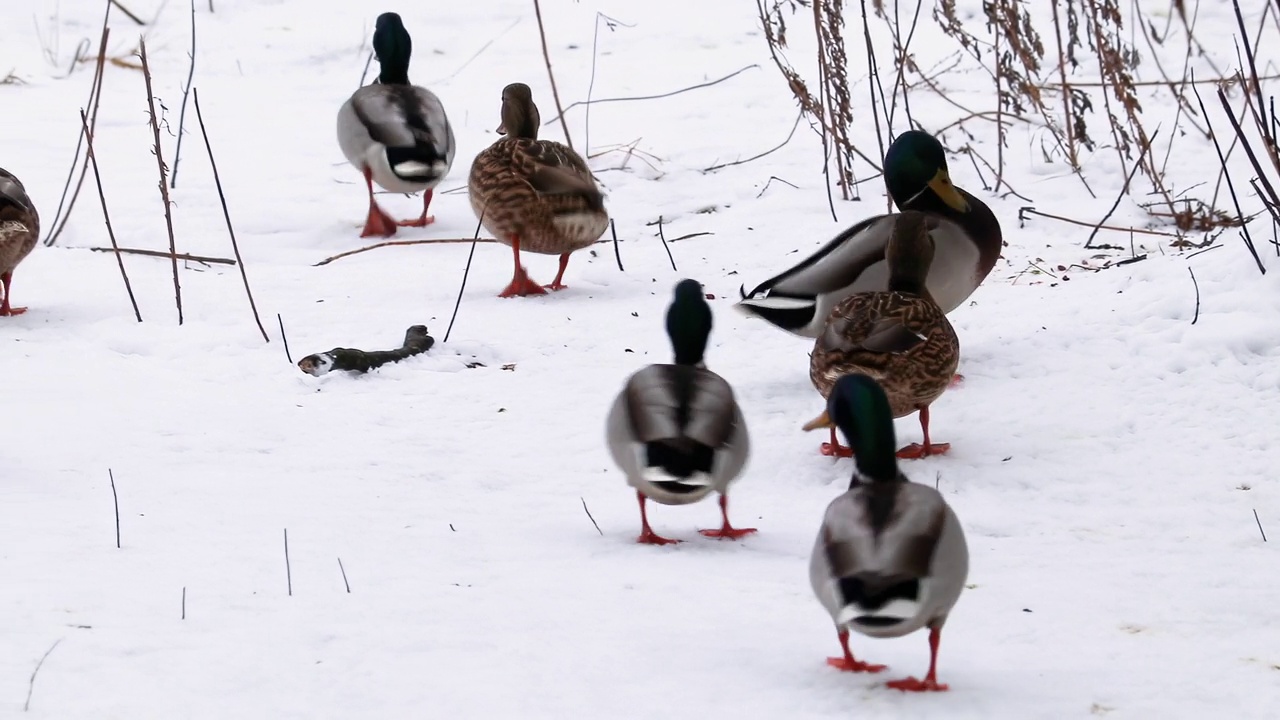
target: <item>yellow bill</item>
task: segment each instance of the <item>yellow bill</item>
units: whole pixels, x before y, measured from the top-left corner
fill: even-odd
[[[960,212],[966,212],[970,209],[967,202],[952,183],[946,170],[940,169],[928,183],[929,188],[944,201],[950,207]]]
[[[803,431],[810,431],[814,430],[834,427],[834,424],[831,420],[827,411],[823,411],[819,416],[808,422],[803,427]]]

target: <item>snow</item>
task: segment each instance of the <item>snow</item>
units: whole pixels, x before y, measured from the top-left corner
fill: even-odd
[[[1096,221],[1125,183],[1112,149],[1100,147],[1084,161],[1096,200],[1060,164],[1045,166],[1037,132],[1017,128],[1005,153],[1010,184],[1035,202],[986,193],[965,157],[952,159],[953,177],[993,206],[1009,242],[1002,262],[953,320],[962,341],[964,383],[933,406],[934,438],[954,444],[950,455],[907,463],[910,477],[939,486],[964,523],[972,556],[970,582],[943,634],[939,673],[952,692],[917,696],[884,689],[883,680],[925,672],[926,636],[853,642],[855,654],[891,666],[884,676],[842,675],[822,662],[839,649],[828,617],[807,588],[807,557],[824,507],[848,483],[851,463],[818,456],[819,434],[799,430],[822,406],[807,377],[808,344],[730,310],[738,288],[771,276],[861,217],[885,208],[878,180],[862,184],[863,201],[826,204],[819,138],[802,125],[791,143],[764,158],[707,174],[702,168],[759,154],[785,139],[797,112],[749,2],[542,3],[563,103],[587,98],[598,11],[628,25],[599,26],[593,98],[657,95],[751,68],[723,82],[664,99],[596,104],[590,112],[591,151],[638,143],[594,158],[620,238],[621,273],[607,244],[572,257],[563,292],[537,298],[497,299],[512,270],[504,246],[478,244],[451,338],[442,343],[471,247],[466,243],[379,249],[315,267],[322,258],[363,245],[364,189],[337,149],[333,117],[360,77],[376,10],[341,2],[217,0],[214,13],[199,2],[195,82],[268,343],[257,333],[237,267],[184,263],[181,272],[185,322],[178,326],[168,261],[134,255],[125,260],[145,322],[136,323],[112,256],[85,249],[108,245],[91,176],[56,247],[38,247],[15,273],[14,301],[30,312],[0,321],[0,438],[0,717],[43,718],[386,717],[819,718],[1271,718],[1280,716],[1280,623],[1274,551],[1253,520],[1280,537],[1280,507],[1271,454],[1280,363],[1280,258],[1260,244],[1269,272],[1264,278],[1232,231],[1194,258],[1155,235],[1132,239],[1146,260],[1095,272],[1053,268],[1129,257],[1082,249],[1089,229],[1036,217],[1019,227],[1019,206]],[[761,532],[740,542],[706,540],[694,531],[718,523],[716,503],[649,508],[656,532],[687,541],[668,549],[635,545],[637,505],[603,445],[604,413],[629,372],[670,357],[661,321],[675,280],[695,276],[718,298],[709,364],[736,387],[754,439],[751,464],[730,495],[731,519]],[[491,0],[396,6],[416,42],[411,77],[441,96],[458,136],[459,156],[431,207],[438,222],[397,238],[470,238],[476,223],[463,191],[471,157],[493,140],[502,85],[528,82],[547,122],[555,116],[531,2]],[[0,165],[18,175],[51,225],[90,81],[90,63],[65,76],[80,38],[96,48],[102,1],[42,0],[0,6],[0,73],[12,68],[27,84],[0,86]],[[113,225],[123,247],[167,248],[141,73],[108,65],[96,144]],[[179,251],[230,258],[232,252],[191,106],[172,208]],[[132,12],[158,21],[146,31],[170,167],[190,39],[190,12],[178,2],[128,0]],[[332,347],[395,348],[409,325],[426,323],[439,343],[428,353],[365,375],[306,376],[286,360],[275,315],[282,316],[294,360]],[[1174,132],[1174,104],[1153,91],[1143,117],[1177,139],[1169,173],[1206,180],[1217,159],[1204,139]],[[956,109],[918,90],[912,110],[929,130],[956,119]],[[988,107],[991,90],[977,73],[943,76],[965,102]],[[952,50],[925,17],[914,42],[923,68]],[[859,20],[850,7],[850,74],[859,98],[866,92]],[[1224,38],[1235,28],[1227,5],[1200,7],[1204,32]],[[128,56],[139,28],[113,11],[111,55]],[[806,15],[794,18],[792,59],[805,71]],[[870,110],[859,105],[857,143],[876,154]],[[416,215],[419,199],[380,195],[394,217]],[[1142,226],[1146,215],[1125,200],[1110,223]],[[525,256],[532,277],[548,283],[555,258]],[[661,217],[666,238],[712,233],[671,243],[674,272],[652,224]],[[587,129],[581,105],[566,117],[579,149]],[[920,439],[914,417],[897,422],[901,443]],[[991,127],[974,124],[983,153],[995,155]],[[119,499],[121,545],[116,549],[110,467]],[[1217,44],[1217,64],[1234,68],[1230,44]]]

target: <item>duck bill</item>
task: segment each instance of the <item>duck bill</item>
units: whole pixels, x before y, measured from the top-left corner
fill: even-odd
[[[831,420],[827,411],[823,411],[819,416],[808,422],[803,427],[803,431],[810,431],[818,429],[824,429],[834,427],[834,424]]]
[[[947,170],[941,168],[928,183],[929,188],[950,207],[959,212],[966,212],[970,209],[967,201],[962,197],[950,180]]]

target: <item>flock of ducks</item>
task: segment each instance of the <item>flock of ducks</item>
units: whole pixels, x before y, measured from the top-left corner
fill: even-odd
[[[929,406],[958,380],[959,342],[945,314],[963,303],[993,269],[1003,244],[999,222],[985,204],[951,183],[942,144],[925,132],[908,130],[897,137],[885,155],[884,175],[888,192],[900,212],[871,217],[842,232],[814,254],[746,293],[735,307],[786,332],[814,340],[808,375],[825,401],[825,410],[804,429],[830,428],[831,437],[820,452],[855,459],[850,487],[827,506],[811,556],[811,588],[834,622],[843,653],[827,663],[849,672],[880,672],[884,667],[855,659],[849,648],[850,631],[872,637],[897,637],[928,627],[931,656],[927,675],[887,683],[905,691],[947,690],[935,674],[940,632],[966,581],[969,558],[960,522],[938,491],[907,480],[896,461],[945,453],[950,446],[930,441]],[[629,377],[607,413],[606,436],[609,452],[636,492],[641,516],[640,543],[663,545],[681,541],[658,536],[647,523],[646,500],[666,505],[690,504],[717,492],[723,519],[721,528],[699,531],[708,537],[737,539],[757,531],[730,525],[726,493],[747,465],[750,443],[744,415],[727,380],[706,368],[704,356],[714,319],[699,282],[685,279],[676,285],[665,323],[674,353],[673,363],[646,366]],[[561,289],[570,254],[599,240],[609,222],[603,198],[584,159],[563,144],[537,138],[540,118],[528,86],[516,83],[502,90],[500,138],[473,159],[468,184],[473,211],[497,240],[513,248],[514,272],[503,298]],[[447,175],[455,156],[454,136],[440,99],[407,79],[412,41],[398,14],[385,13],[378,18],[372,42],[381,68],[376,82],[355,92],[338,112],[337,135],[343,153],[366,180],[370,206],[362,236],[395,234],[397,226],[426,226],[433,188]],[[0,316],[21,313],[9,303],[12,271],[35,245],[40,220],[20,181],[0,168]],[[374,182],[392,192],[424,192],[423,212],[418,218],[396,222],[374,200]],[[547,287],[531,280],[521,263],[520,251],[560,255],[559,274]],[[923,441],[897,450],[893,419],[919,412]]]

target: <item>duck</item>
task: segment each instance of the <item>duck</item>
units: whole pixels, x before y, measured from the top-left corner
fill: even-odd
[[[884,175],[888,194],[898,209],[926,212],[940,220],[933,233],[938,255],[927,280],[928,289],[946,314],[963,304],[991,272],[1002,253],[1003,239],[1000,223],[987,205],[952,182],[943,146],[935,137],[923,131],[913,130],[898,134],[885,154]],[[750,317],[760,318],[789,333],[815,339],[822,331],[830,309],[853,293],[886,289],[889,275],[885,253],[893,223],[893,213],[866,218],[842,232],[801,262],[756,286],[749,294],[740,288],[741,299],[735,307]]]
[[[886,252],[889,271],[888,290],[852,294],[833,307],[810,355],[810,380],[825,399],[842,376],[855,372],[871,376],[884,387],[894,419],[918,412],[923,434],[923,444],[914,443],[898,451],[899,458],[919,458],[948,452],[950,443],[932,443],[929,430],[929,406],[949,388],[959,361],[959,342],[955,331],[925,283],[933,259],[935,241],[931,231],[937,227],[938,217],[913,210],[892,215]],[[824,427],[831,428],[831,442],[822,444],[822,454],[848,458],[850,450],[839,444],[831,418],[825,412],[804,426],[805,431]]]
[[[828,504],[810,558],[810,582],[813,592],[835,624],[843,656],[827,658],[827,664],[847,672],[881,672],[886,666],[856,660],[849,647],[850,631],[872,638],[898,638],[927,627],[930,652],[929,668],[923,679],[910,677],[886,683],[888,687],[905,691],[946,691],[948,686],[937,681],[937,659],[942,629],[964,589],[968,574],[969,557],[964,532],[957,515],[937,490],[910,481],[898,468],[894,450],[894,426],[889,397],[876,381],[865,374],[851,373],[837,380],[828,401],[828,412],[855,451],[856,468],[847,490]]]
[[[722,527],[698,531],[706,537],[736,539],[755,533],[755,528],[734,528],[728,519],[727,488],[740,476],[749,458],[750,442],[746,421],[729,382],[705,366],[704,355],[714,320],[700,283],[689,278],[677,284],[666,317],[666,329],[674,351],[674,363],[648,365],[629,377],[612,404],[606,420],[606,438],[610,454],[636,492],[642,525],[638,543],[660,545],[681,542],[654,534],[647,519],[646,498],[664,505],[688,505],[702,500],[714,490],[719,493]]]
[[[468,184],[471,207],[485,228],[500,242],[512,247],[514,266],[512,281],[498,296],[502,297],[537,295],[566,288],[562,281],[571,254],[598,241],[610,223],[601,193],[584,159],[567,145],[538,138],[540,116],[528,84],[511,83],[502,90],[501,122],[496,131],[503,136],[477,155],[471,167]],[[552,283],[544,287],[531,280],[521,261],[521,251],[559,255],[559,270]]]
[[[363,174],[369,194],[368,216],[361,237],[395,235],[398,226],[424,227],[435,221],[428,213],[434,189],[448,173],[455,155],[454,135],[441,100],[429,90],[411,84],[407,76],[413,42],[399,15],[388,11],[377,18],[372,44],[380,66],[379,76],[374,83],[360,88],[340,107],[337,118],[337,134],[340,147],[348,162]],[[419,218],[397,222],[377,205],[372,187],[375,182],[386,190],[399,193],[423,193],[423,211]]]
[[[27,308],[12,306],[11,301],[11,288],[13,272],[35,247],[40,231],[40,218],[37,210],[27,194],[23,184],[15,175],[0,167],[0,289],[4,293],[0,298],[0,316],[14,316],[26,312]]]

